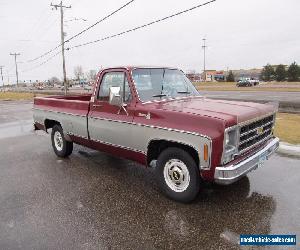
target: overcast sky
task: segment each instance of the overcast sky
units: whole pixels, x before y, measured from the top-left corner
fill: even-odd
[[[73,77],[74,67],[81,64],[85,71],[102,67],[125,65],[156,65],[173,66],[186,70],[195,70],[199,73],[203,68],[203,61],[202,38],[207,38],[207,69],[236,69],[261,67],[267,63],[278,64],[289,64],[294,61],[300,62],[300,0],[218,0],[213,3],[190,12],[141,30],[102,42],[72,50],[66,52],[67,73],[68,77]],[[50,6],[51,1],[45,0],[0,0],[0,64],[5,66],[3,70],[6,82],[8,70],[11,81],[15,81],[14,58],[8,54],[12,52],[19,52],[18,62],[26,61],[36,57],[51,49],[60,43],[60,16],[59,11],[52,10]],[[111,35],[194,6],[206,2],[197,0],[174,1],[170,0],[135,0],[132,4],[78,38],[71,41],[67,47]],[[71,4],[72,8],[65,11],[65,21],[69,20],[75,17],[89,20],[66,22],[65,28],[66,38],[70,37],[124,4],[130,0],[116,0],[112,1],[100,0],[65,0],[64,4]],[[31,63],[19,63],[19,80],[41,80],[56,76],[62,79],[62,60],[60,55],[54,58],[44,65],[33,70],[29,70],[51,57],[51,54],[39,60]]]

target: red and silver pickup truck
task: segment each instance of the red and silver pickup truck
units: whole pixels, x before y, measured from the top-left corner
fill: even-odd
[[[160,67],[118,67],[105,69],[99,72],[93,91],[91,95],[81,95],[38,97],[34,98],[34,121],[36,130],[47,130],[52,129],[51,134],[52,145],[57,157],[68,157],[72,152],[74,143],[138,162],[146,166],[153,166],[160,186],[164,194],[177,201],[188,202],[195,198],[204,182],[215,182],[219,184],[231,184],[262,164],[279,147],[279,139],[273,136],[276,109],[271,105],[254,103],[207,99],[201,95],[183,73],[179,69]]]

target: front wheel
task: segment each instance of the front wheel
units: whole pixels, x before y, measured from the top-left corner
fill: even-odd
[[[51,136],[52,146],[54,151],[57,156],[64,158],[68,156],[72,153],[73,149],[73,142],[67,141],[65,140],[62,127],[59,125],[55,125],[52,129]]]
[[[185,151],[179,148],[168,148],[162,152],[159,156],[157,160],[157,167],[156,172],[158,181],[162,191],[166,196],[177,201],[186,203],[193,201],[199,192],[200,188],[200,183],[201,181],[198,167],[191,155]]]

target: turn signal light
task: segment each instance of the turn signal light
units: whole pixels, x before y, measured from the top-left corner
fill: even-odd
[[[204,153],[203,157],[204,161],[206,161],[207,163],[208,159],[208,146],[206,143],[204,146]]]

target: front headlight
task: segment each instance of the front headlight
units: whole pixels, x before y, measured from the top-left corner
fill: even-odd
[[[225,130],[224,135],[224,146],[223,150],[222,163],[225,164],[229,162],[234,159],[234,155],[237,154],[238,150],[238,134],[239,132],[238,127],[233,127]]]

